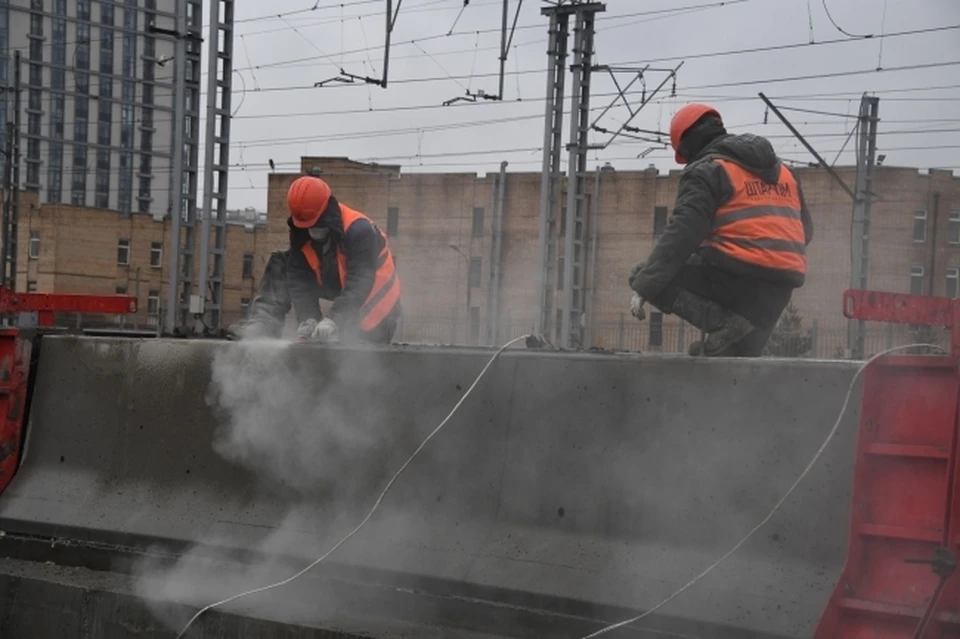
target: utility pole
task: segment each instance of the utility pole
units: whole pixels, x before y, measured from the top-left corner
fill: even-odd
[[[855,289],[866,290],[868,285],[869,259],[869,246],[874,173],[878,122],[879,98],[864,96],[861,100],[858,129],[856,198],[854,204],[851,255],[852,255],[850,288]],[[848,325],[848,349],[853,359],[863,359],[865,355],[865,322],[861,320],[849,320]]]
[[[14,112],[12,121],[7,117],[7,134],[5,154],[6,158],[4,174],[4,193],[0,255],[0,264],[3,270],[0,284],[16,291],[19,206],[20,192],[19,183],[22,79],[21,74],[21,52],[15,49],[13,60],[14,64]]]
[[[226,241],[226,226],[231,113],[234,0],[210,0],[208,34],[208,76],[206,114],[206,137],[204,151],[204,189],[201,228],[200,266],[197,293],[204,303],[196,311],[199,316],[194,330],[201,334],[208,329],[216,333],[221,328],[223,308],[223,290]],[[211,228],[214,235],[214,242],[211,248]],[[207,322],[202,321],[205,314],[210,318]],[[222,3],[223,18],[219,15]]]
[[[148,25],[147,32],[171,37],[175,45],[174,62],[175,70],[172,151],[173,172],[170,187],[170,210],[171,228],[167,304],[163,330],[167,333],[174,333],[186,327],[187,311],[195,305],[193,291],[196,215],[196,138],[186,139],[186,116],[198,117],[199,78],[193,77],[191,82],[194,93],[187,92],[187,58],[198,59],[202,38],[199,25],[201,3],[197,0],[176,0],[175,28],[171,30]],[[192,7],[194,21],[187,18]]]
[[[182,36],[186,26],[186,0],[177,0],[174,37],[174,55],[175,77],[173,120],[173,173],[170,192],[170,247],[168,258],[168,290],[164,333],[173,334],[179,326],[181,270],[181,224],[183,216],[184,188],[184,169],[185,103],[186,41]]]
[[[542,170],[539,245],[540,276],[538,290],[538,333],[547,338],[559,328],[559,346],[568,348],[582,340],[573,338],[572,329],[575,321],[578,333],[582,330],[579,318],[583,303],[584,254],[583,243],[586,210],[585,201],[586,155],[588,150],[590,83],[593,66],[594,21],[597,13],[605,11],[605,4],[591,2],[576,2],[543,8],[540,13],[550,18],[549,32],[547,91]],[[569,19],[572,14],[575,18],[573,77],[574,92],[571,98],[571,124],[567,178],[567,214],[565,222],[563,288],[559,327],[555,327],[556,250],[562,132],[565,68],[568,46]]]
[[[487,302],[487,345],[496,345],[500,343],[499,319],[500,315],[501,261],[503,234],[503,223],[506,187],[506,170],[509,163],[502,161],[500,167],[500,171],[495,181],[493,198],[494,212],[491,228],[491,255]]]
[[[541,181],[539,244],[538,322],[535,330],[541,337],[552,339],[554,320],[553,312],[554,306],[556,248],[557,184],[560,172],[560,155],[562,140],[563,101],[567,51],[569,12],[560,10],[567,7],[556,6],[542,9],[541,14],[549,16],[547,82],[545,124]]]
[[[584,231],[586,224],[586,194],[587,155],[589,149],[591,80],[593,67],[594,37],[594,26],[596,13],[604,11],[606,6],[596,3],[577,5],[574,33],[574,60],[571,68],[573,79],[571,102],[571,122],[567,176],[567,203],[566,207],[563,286],[560,348],[582,347],[583,341],[583,326],[581,320],[584,311],[585,255]]]

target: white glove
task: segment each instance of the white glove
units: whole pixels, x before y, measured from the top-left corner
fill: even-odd
[[[635,291],[632,295],[630,305],[630,312],[637,320],[642,321],[645,319],[646,315],[643,307],[645,302]]]
[[[297,330],[299,340],[304,341],[310,340],[314,331],[318,325],[318,320],[310,318],[300,323]]]
[[[314,327],[310,340],[323,343],[330,341],[335,341],[337,338],[338,328],[335,322],[328,318],[324,318]]]

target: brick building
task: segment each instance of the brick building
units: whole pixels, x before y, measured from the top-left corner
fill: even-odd
[[[341,158],[304,158],[301,169],[320,171],[341,201],[368,214],[389,234],[401,277],[405,314],[398,340],[481,344],[500,340],[530,331],[536,316],[540,178],[538,173],[506,173],[498,287],[491,291],[495,175],[403,173],[399,166],[362,164]],[[18,287],[54,292],[137,293],[143,310],[139,321],[148,324],[165,299],[168,226],[145,215],[121,216],[118,212],[32,202],[24,192],[20,223]],[[673,317],[651,313],[646,323],[635,322],[627,312],[630,293],[625,280],[630,266],[647,255],[667,219],[674,200],[679,173],[661,174],[654,168],[643,171],[618,171],[611,168],[600,171],[595,247],[587,257],[594,289],[589,291],[586,346],[669,351],[683,350],[697,335]],[[960,179],[945,171],[920,172],[911,168],[877,167],[868,285],[877,290],[957,296],[960,289]],[[852,201],[822,169],[801,169],[799,173],[816,226],[807,283],[794,297],[805,330],[815,330],[814,355],[825,357],[836,356],[846,343],[846,323],[841,314],[841,292],[849,286]],[[228,227],[224,323],[230,323],[244,312],[271,251],[287,247],[286,188],[299,174],[269,174],[266,219],[241,215]],[[911,339],[908,328],[879,325],[868,328],[868,353]],[[838,173],[847,184],[855,183],[854,168],[841,168]],[[491,295],[498,295],[499,317],[490,316]],[[588,183],[593,198],[593,175]]]
[[[169,221],[158,221],[149,215],[122,215],[116,211],[50,203],[38,204],[37,193],[24,191],[21,196],[18,236],[17,290],[46,292],[100,294],[125,294],[137,296],[140,310],[137,316],[126,318],[123,324],[133,327],[155,327],[165,301],[168,281],[166,253],[170,237]],[[258,255],[267,254],[259,245],[265,237],[263,220],[247,211],[237,212],[227,226],[225,304],[230,311],[224,314],[226,322],[235,321],[253,296]]]
[[[499,323],[501,340],[528,331],[535,322],[537,297],[540,173],[507,173],[498,290],[490,291],[494,175],[403,173],[398,166],[367,165],[340,158],[302,158],[301,169],[320,171],[342,201],[365,212],[389,233],[401,276],[406,320],[400,338],[448,341],[486,343],[491,322]],[[625,280],[630,267],[649,253],[673,206],[679,173],[660,174],[654,167],[644,171],[617,171],[610,167],[600,171],[595,250],[585,261],[593,270],[594,290],[588,303],[586,346],[671,351],[681,350],[697,336],[673,317],[653,313],[645,324],[639,324],[626,313],[630,294]],[[952,172],[880,166],[875,173],[877,199],[873,205],[868,286],[879,290],[957,296],[960,283],[960,180]],[[793,297],[806,330],[815,329],[817,356],[837,355],[846,343],[846,323],[841,313],[841,295],[849,284],[852,201],[822,169],[804,168],[798,171],[817,229],[810,250],[808,283]],[[267,247],[282,247],[286,241],[286,189],[297,174],[273,174],[269,177]],[[905,327],[868,326],[868,350],[875,351],[910,338]],[[489,295],[499,294],[499,318],[488,316]],[[849,185],[855,184],[855,168],[839,168],[839,176]],[[591,175],[589,198],[595,182]]]

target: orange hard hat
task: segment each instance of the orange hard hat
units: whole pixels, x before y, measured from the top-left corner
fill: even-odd
[[[291,214],[293,225],[298,228],[312,228],[320,218],[327,207],[332,194],[329,185],[322,179],[312,176],[303,176],[296,179],[289,188],[287,196],[288,208]]]
[[[685,133],[699,121],[704,115],[712,115],[722,119],[718,111],[712,107],[703,104],[693,103],[685,106],[675,113],[671,121],[670,130],[670,135],[671,145],[675,152],[675,159],[678,164],[686,164],[687,160],[679,153],[679,147],[681,139]]]

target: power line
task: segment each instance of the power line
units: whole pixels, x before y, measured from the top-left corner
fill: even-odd
[[[860,39],[867,39],[875,37],[871,34],[865,35],[859,35],[853,34],[841,28],[833,18],[830,12],[827,4],[827,0],[822,0],[822,4],[825,12],[829,20],[836,30],[849,38]]]
[[[357,6],[378,3],[382,0],[354,0],[347,2],[342,1],[332,6],[320,6],[320,0],[317,0],[314,5],[310,8],[289,11],[281,13],[267,14],[253,17],[234,20],[234,24],[246,23],[263,21],[307,13],[337,9],[349,6]]]
[[[626,14],[605,16],[597,19],[598,22],[602,20],[620,20],[634,17],[658,15],[696,9],[721,7],[732,4],[749,2],[754,0],[726,0],[695,5],[637,12]],[[500,33],[501,28],[489,28],[485,29],[448,32],[402,41],[397,41],[396,45],[420,43],[452,37],[463,36],[474,36],[478,34],[495,33]],[[294,63],[315,61],[320,58],[316,56],[308,56],[258,65],[256,69],[275,68]],[[515,30],[546,29],[542,23],[517,25]],[[367,48],[342,51],[343,55],[366,52]],[[237,68],[238,71],[247,70],[244,68]]]
[[[908,71],[938,68],[960,65],[960,60],[915,64],[892,67],[832,72],[789,77],[769,78],[735,81],[687,87],[683,87],[687,90],[693,90],[769,84],[788,82],[795,82],[862,75]],[[417,84],[439,82],[454,79],[468,79],[468,76],[441,76],[410,78],[403,78],[391,80],[391,84]],[[291,92],[305,90],[318,90],[316,86],[311,84],[271,87],[262,88],[259,93]],[[546,70],[526,70],[515,72],[505,72],[506,75],[542,74]],[[474,78],[491,77],[499,77],[499,73],[489,73],[485,74],[476,74]],[[349,85],[339,84],[322,87],[326,89],[348,87]],[[640,94],[640,90],[629,93],[636,95]]]

